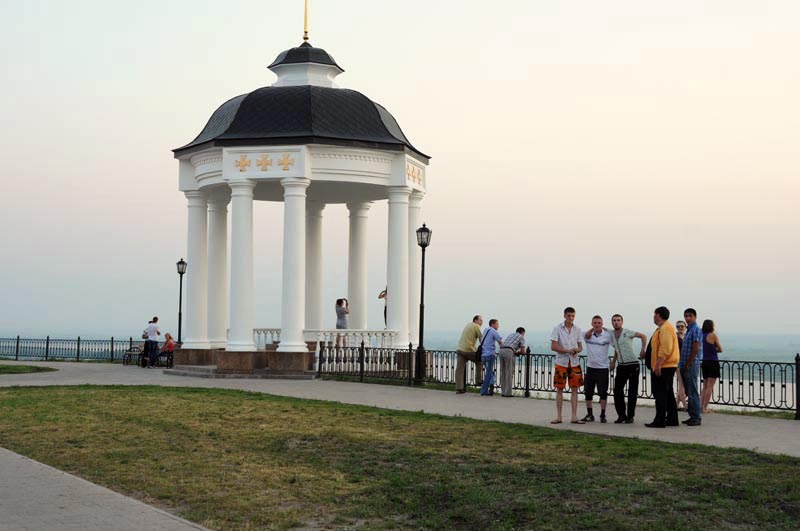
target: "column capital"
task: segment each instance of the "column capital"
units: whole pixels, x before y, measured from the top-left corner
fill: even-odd
[[[209,212],[227,212],[227,207],[230,202],[230,196],[216,195],[212,195],[207,200],[208,204],[208,208]]]
[[[416,205],[413,205],[419,207],[421,202],[424,198],[425,196],[425,192],[418,190],[413,190],[410,197],[410,201]]]
[[[306,212],[308,216],[321,217],[326,205],[325,203],[314,201],[306,201]]]
[[[300,177],[289,177],[287,178],[281,179],[280,184],[286,189],[298,188],[303,189],[307,188],[310,184],[310,180],[306,178]]]
[[[399,203],[408,203],[409,199],[412,189],[407,186],[388,186],[388,192],[389,202],[392,203],[396,202]]]
[[[232,197],[241,197],[243,196],[252,197],[256,184],[254,181],[248,180],[241,180],[239,181],[231,181],[227,184],[231,190]]]
[[[197,190],[195,191],[188,191],[184,192],[186,198],[188,202],[188,207],[201,207],[206,208],[207,199],[206,194],[202,191]]]
[[[371,202],[352,202],[346,204],[347,208],[350,213],[350,217],[367,217],[368,213],[371,208],[372,204]]]

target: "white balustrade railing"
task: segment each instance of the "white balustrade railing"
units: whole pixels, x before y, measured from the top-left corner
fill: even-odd
[[[337,346],[352,347],[360,347],[362,341],[367,348],[391,348],[394,344],[395,339],[398,333],[392,330],[367,330],[345,329],[329,329],[327,330],[308,330],[307,333],[314,333],[320,346],[326,346],[333,347]]]
[[[257,350],[266,350],[267,346],[280,341],[281,329],[279,328],[255,328],[253,331],[254,342],[256,345]]]

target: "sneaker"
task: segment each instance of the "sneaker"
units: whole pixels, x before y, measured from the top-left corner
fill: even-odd
[[[681,421],[683,424],[689,424],[691,422],[691,418],[690,418],[688,419]]]
[[[615,424],[621,424],[626,422],[628,420],[624,417],[618,417],[617,420],[614,421]]]
[[[587,414],[582,420],[585,422],[593,422],[595,421],[595,417],[592,415]]]
[[[687,426],[693,427],[702,425],[701,424],[701,421],[696,419],[692,420],[691,420],[685,424],[687,424]]]

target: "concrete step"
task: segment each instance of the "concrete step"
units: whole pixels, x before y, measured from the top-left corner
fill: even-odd
[[[217,370],[215,365],[175,365],[172,370],[186,372],[208,374],[213,373]]]

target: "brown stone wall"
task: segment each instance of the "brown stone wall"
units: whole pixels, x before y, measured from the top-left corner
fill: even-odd
[[[217,373],[222,374],[252,374],[254,370],[263,369],[267,367],[267,352],[262,351],[252,352],[236,352],[218,351],[216,355],[216,361]]]
[[[173,355],[174,365],[215,365],[215,354],[219,351],[213,350],[185,349],[176,349]]]
[[[314,367],[315,357],[315,352],[296,353],[278,352],[266,352],[267,361],[267,365],[271,373],[288,372],[286,373],[312,371]]]

